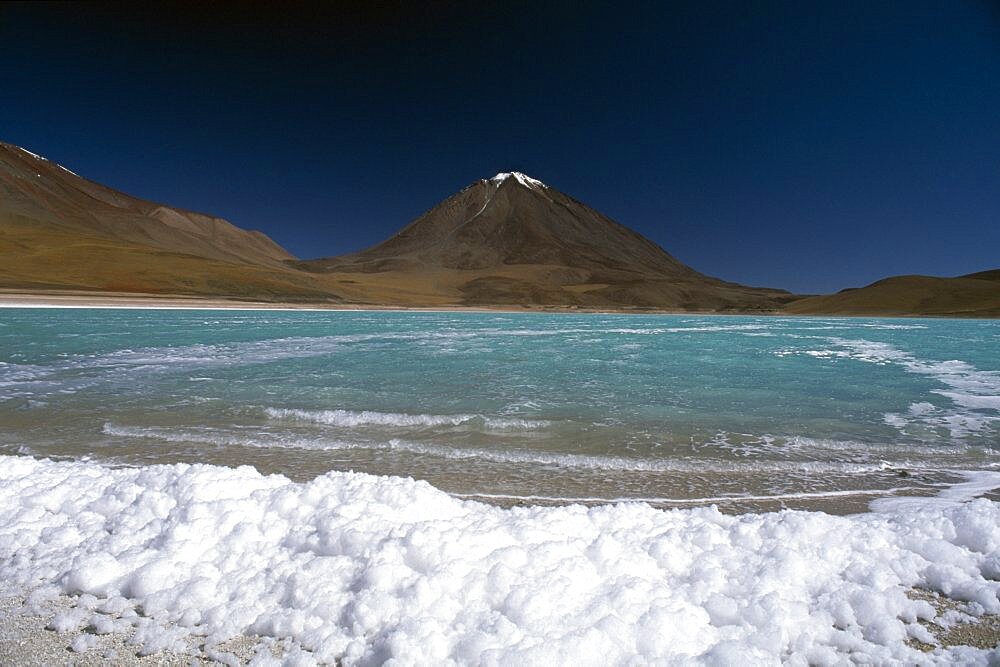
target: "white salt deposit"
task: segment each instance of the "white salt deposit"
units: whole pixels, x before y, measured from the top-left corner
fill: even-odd
[[[984,499],[907,505],[907,509],[847,517],[795,511],[727,517],[713,508],[661,511],[636,503],[611,506],[503,509],[453,498],[420,481],[333,472],[301,485],[246,468],[177,465],[117,470],[89,463],[0,456],[0,582],[9,589],[40,589],[82,596],[75,615],[54,620],[62,625],[111,629],[103,615],[113,613],[132,624],[147,651],[182,646],[185,633],[206,634],[210,645],[243,632],[293,641],[295,658],[365,665],[396,659],[399,664],[643,664],[655,661],[720,664],[799,664],[964,662],[986,664],[1000,653],[967,648],[939,649],[927,655],[907,645],[907,638],[935,642],[918,620],[934,617],[932,605],[906,597],[908,587],[925,587],[968,602],[971,613],[1000,613],[1000,505]],[[969,481],[985,489],[985,476]]]

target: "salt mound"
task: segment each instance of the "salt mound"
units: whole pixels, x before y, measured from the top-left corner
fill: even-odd
[[[170,625],[218,642],[243,632],[290,639],[321,661],[371,665],[395,658],[402,664],[612,664],[691,661],[719,664],[967,661],[984,663],[1000,654],[960,647],[925,655],[905,644],[909,637],[934,642],[917,620],[934,617],[930,604],[907,598],[906,588],[924,586],[973,603],[972,611],[1000,613],[1000,504],[984,500],[849,517],[795,511],[727,517],[713,508],[661,511],[642,504],[503,509],[453,498],[421,481],[333,472],[304,485],[244,468],[178,465],[116,470],[94,464],[0,457],[0,580],[9,589],[23,590],[53,582],[62,593],[96,595],[94,618],[73,621],[98,627],[101,611],[129,606],[142,614],[127,615],[150,650],[180,646],[179,633],[156,631]]]

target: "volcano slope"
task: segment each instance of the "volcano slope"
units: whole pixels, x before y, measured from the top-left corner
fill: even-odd
[[[428,211],[386,241],[359,253],[294,263],[303,270],[327,276],[336,291],[351,300],[401,304],[486,306],[490,305],[563,306],[591,308],[761,312],[775,311],[796,297],[782,290],[747,287],[706,276],[683,264],[650,240],[536,179],[514,171],[479,180]]]

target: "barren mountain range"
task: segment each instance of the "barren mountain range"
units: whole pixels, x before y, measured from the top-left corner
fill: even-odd
[[[504,173],[475,182],[423,214],[392,237],[365,251],[332,258],[299,261],[263,233],[244,230],[220,218],[145,201],[82,178],[57,164],[18,147],[0,142],[0,288],[24,292],[52,290],[222,297],[249,300],[393,306],[444,306],[575,307],[599,309],[866,314],[1000,315],[1000,280],[996,271],[955,278],[902,276],[833,295],[801,298],[782,290],[744,286],[701,274],[644,237],[540,181],[519,173]]]

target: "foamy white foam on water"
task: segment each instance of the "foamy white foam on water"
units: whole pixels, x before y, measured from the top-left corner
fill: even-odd
[[[880,460],[868,462],[824,461],[725,460],[696,458],[648,458],[547,452],[534,449],[456,447],[416,442],[395,438],[387,440],[334,438],[266,433],[259,429],[245,428],[233,430],[198,427],[189,428],[120,425],[108,422],[103,425],[102,433],[116,437],[150,439],[173,443],[197,443],[221,446],[318,450],[380,450],[459,461],[546,466],[559,468],[624,472],[671,473],[756,473],[859,474],[884,472],[901,466],[909,470],[927,469],[939,472],[955,471],[943,466],[923,464],[911,461],[892,463]]]
[[[470,414],[443,415],[390,413],[374,411],[326,410],[311,410],[276,408],[265,408],[265,413],[269,418],[281,420],[291,420],[347,427],[368,426],[408,427],[433,426],[455,426],[480,424],[491,430],[537,429],[546,427],[551,423],[543,420],[530,420],[514,418],[493,417]]]
[[[899,496],[888,498],[878,498],[869,503],[872,510],[878,512],[903,512],[913,510],[921,510],[933,504],[939,507],[954,507],[995,489],[1000,488],[1000,472],[986,471],[970,471],[965,473],[966,481],[947,487],[936,496],[932,498]]]
[[[647,497],[619,497],[611,498],[594,496],[574,497],[489,493],[450,493],[453,497],[485,500],[494,500],[562,504],[633,503],[637,502],[661,505],[673,504],[682,505],[700,505],[719,504],[736,501],[747,502],[842,498],[857,496],[873,497],[898,495],[916,487],[898,487],[889,489],[864,489],[815,492],[781,493],[766,495],[733,495],[697,498]],[[905,497],[908,501],[913,498]]]
[[[610,335],[637,336],[639,341],[662,335],[729,333],[759,335],[767,332],[761,330],[774,326],[757,323],[706,325],[699,320],[680,327],[615,327],[487,328],[454,330],[388,331],[311,336],[292,336],[249,341],[155,347],[122,348],[108,351],[65,355],[44,365],[31,366],[0,362],[0,400],[8,395],[3,389],[30,391],[43,395],[54,390],[56,386],[45,382],[58,378],[58,386],[78,389],[91,386],[97,381],[123,378],[134,379],[136,372],[155,377],[176,372],[258,365],[288,360],[320,357],[362,350],[364,346],[395,342],[433,347],[436,353],[443,353],[445,341],[458,343],[496,338],[500,339],[567,338],[582,335]],[[218,325],[219,321],[205,321],[208,326]]]
[[[971,613],[1000,612],[1000,505],[983,499],[957,504],[914,506],[905,514],[890,512],[844,517],[793,511],[728,517],[711,508],[659,511],[643,504],[503,509],[453,498],[420,481],[333,472],[302,485],[244,468],[178,465],[116,470],[88,463],[0,456],[0,582],[9,591],[51,584],[58,593],[96,595],[93,611],[60,622],[105,628],[110,610],[137,609],[140,615],[123,614],[147,648],[182,648],[181,636],[166,625],[207,637],[208,646],[241,633],[288,639],[317,661],[350,665],[383,663],[572,665],[669,663],[778,664],[986,662],[1000,653],[969,648],[937,649],[927,655],[907,645],[907,639],[935,642],[918,620],[935,616],[931,604],[906,597],[910,587],[926,587],[969,602]]]
[[[955,438],[984,433],[1000,422],[1000,372],[981,370],[966,362],[958,360],[936,361],[922,360],[888,343],[834,337],[827,339],[836,348],[808,350],[789,348],[777,351],[778,356],[804,355],[822,359],[851,359],[879,365],[897,365],[911,373],[928,376],[949,388],[931,391],[952,401],[954,409],[942,409],[927,401],[911,404],[907,413],[887,413],[884,417],[885,423],[905,431],[910,424],[919,424],[946,431]]]

